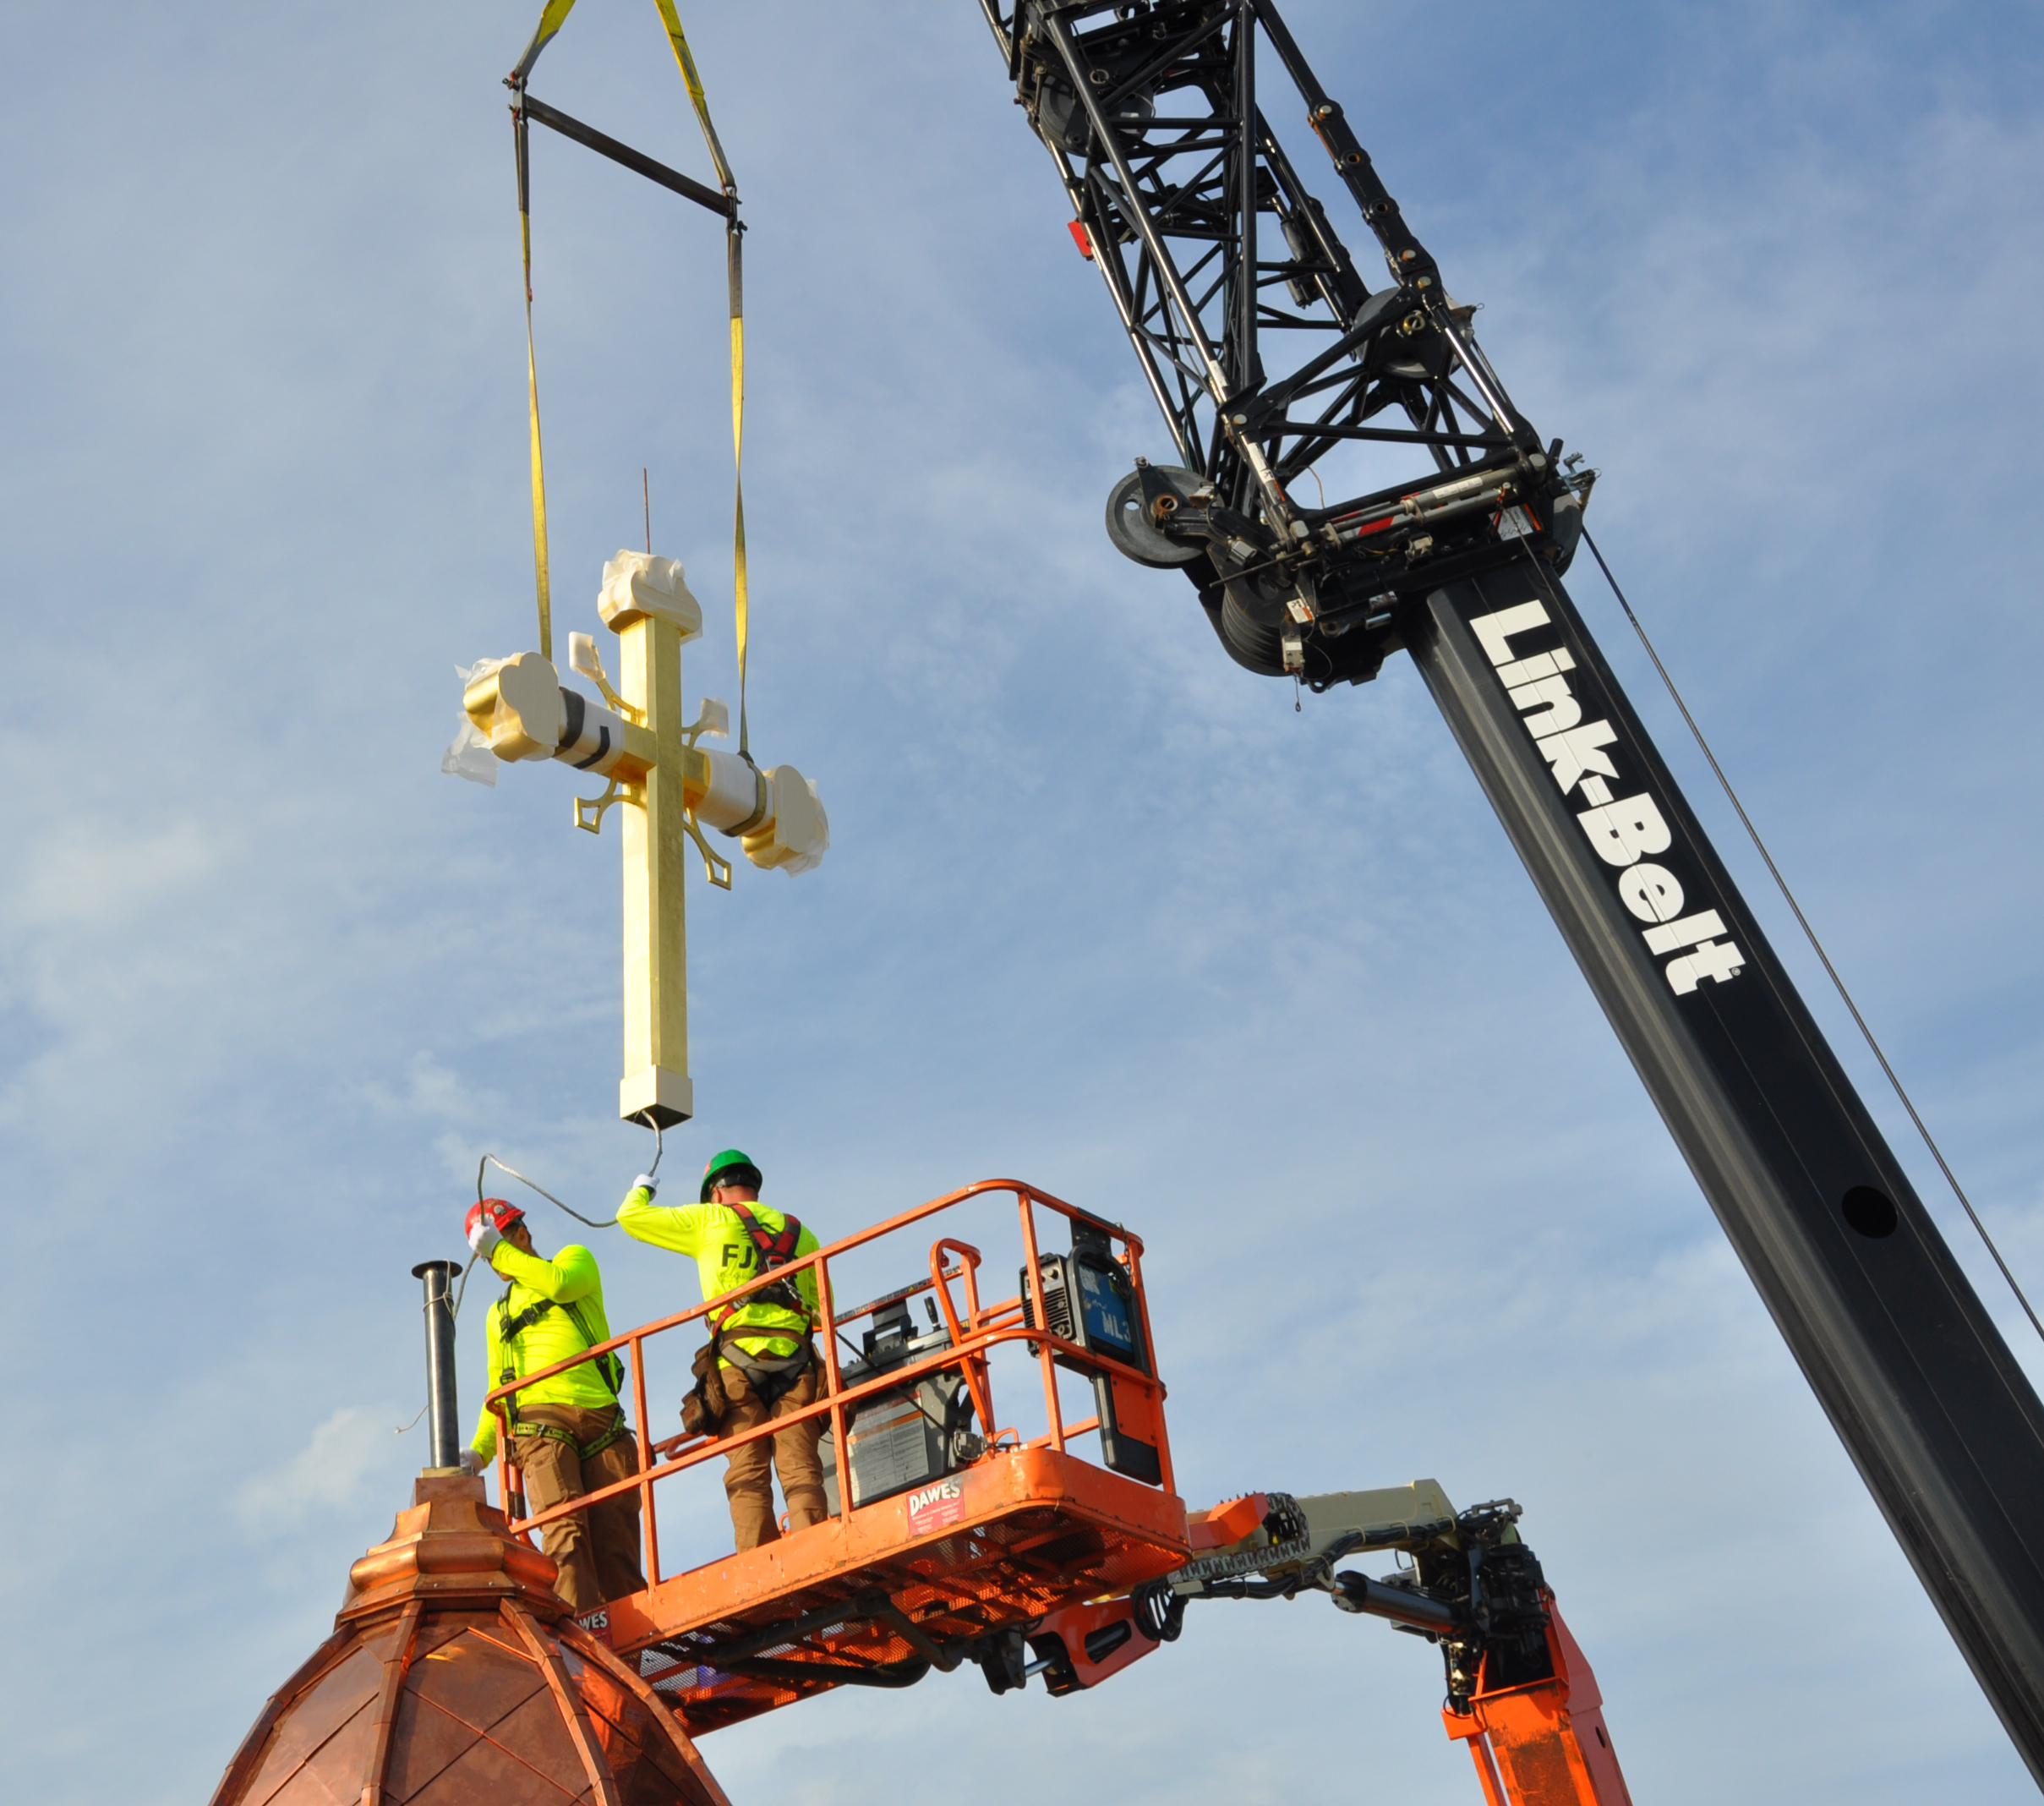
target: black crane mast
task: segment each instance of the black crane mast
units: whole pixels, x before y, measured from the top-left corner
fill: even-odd
[[[1516,408],[1427,253],[1269,0],[981,0],[1019,101],[1065,185],[1081,247],[1096,262],[1168,428],[1170,461],[1140,463],[1109,495],[1108,534],[1137,562],[1183,571],[1228,654],[1249,670],[1325,689],[1369,680],[1395,650],[1409,652],[1648,1091],[1845,1447],[2034,1776],[2044,1785],[2044,1409],[1758,927],[1563,587],[1592,477],[1572,474]],[[1386,272],[1373,288],[1282,148],[1256,101],[1259,51],[1274,53],[1382,254]],[[1329,501],[1319,467],[1406,446],[1433,468],[1368,493]]]

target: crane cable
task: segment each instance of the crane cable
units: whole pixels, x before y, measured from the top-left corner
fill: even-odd
[[[1626,618],[1749,837],[1871,1051],[1971,1223],[2039,1337],[2044,1339],[2044,1327],[1867,1023],[1773,857],[1603,555],[1585,526],[1582,535]]]
[[[749,578],[742,488],[744,370],[742,233],[736,183],[709,113],[702,85],[673,0],[654,0],[729,207],[726,213],[730,379],[734,451],[734,607],[740,694],[739,753],[750,764],[747,681],[749,640]],[[528,124],[523,105],[525,82],[540,54],[563,26],[576,0],[547,0],[533,36],[511,76],[527,337],[529,446],[535,561],[541,655],[551,659],[550,586],[544,472],[533,337],[528,162]]]

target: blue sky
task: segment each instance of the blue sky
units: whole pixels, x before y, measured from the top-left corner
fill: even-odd
[[[1247,676],[1221,656],[1188,587],[1121,561],[1099,530],[1107,488],[1163,440],[969,0],[855,8],[763,1],[687,18],[751,228],[749,501],[755,746],[819,780],[835,846],[801,880],[741,870],[735,895],[691,895],[698,1125],[672,1138],[677,1173],[736,1141],[760,1157],[768,1196],[828,1238],[981,1176],[1013,1173],[1122,1219],[1144,1235],[1183,1490],[1193,1501],[1439,1478],[1458,1503],[1510,1493],[1596,1666],[1635,1794],[1691,1802],[2030,1798],[2030,1786],[1796,1373],[1409,667],[1324,699]],[[19,1276],[5,1318],[18,1451],[0,1568],[8,1636],[0,1717],[11,1794],[49,1802],[190,1800],[213,1781],[268,1691],[323,1634],[348,1565],[404,1500],[420,1386],[413,1261],[456,1249],[486,1147],[600,1215],[645,1154],[613,1119],[617,847],[568,827],[569,776],[520,769],[493,792],[438,769],[456,720],[455,666],[531,643],[521,317],[509,135],[499,79],[536,8],[472,5],[48,9],[13,21],[14,95],[0,126],[0,598],[18,676],[0,720],[0,1174]],[[2044,1290],[2033,423],[2044,397],[2044,30],[2025,7],[1489,4],[1411,9],[1296,0],[1287,14],[1543,433],[1603,468],[1592,526],[2018,1272]],[[1211,1607],[1179,1643],[1094,1696],[994,1699],[969,1675],[896,1697],[833,1696],[705,1745],[734,1798],[878,1806],[940,1757],[991,1806],[1035,1797],[1025,1742],[1133,1801],[1265,1798],[1363,1786],[1441,1803],[1478,1797],[1440,1734],[1435,1659],[1408,1640],[1311,1605]],[[536,145],[536,282],[560,632],[586,626],[603,559],[639,538],[639,468],[650,468],[656,549],[684,559],[710,620],[690,694],[731,695],[721,249],[714,223],[558,140]],[[705,161],[649,5],[584,0],[534,91],[701,175]],[[1960,1257],[2040,1368],[1588,570],[1572,586]],[[596,1237],[615,1322],[686,1299],[687,1275]],[[1353,246],[1363,238],[1295,110],[1267,101]]]

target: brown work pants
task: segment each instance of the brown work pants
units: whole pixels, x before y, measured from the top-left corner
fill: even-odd
[[[542,1546],[560,1569],[555,1589],[578,1616],[645,1587],[639,1555],[640,1493],[633,1490],[541,1527]],[[585,1460],[569,1443],[538,1435],[519,1436],[511,1442],[512,1458],[521,1470],[528,1513],[535,1513],[631,1475],[637,1471],[637,1441],[629,1432]],[[618,1419],[615,1408],[596,1410],[548,1404],[527,1407],[518,1419],[566,1431],[582,1447],[598,1440]]]
[[[825,1419],[821,1415],[730,1451],[725,1483],[739,1552],[779,1539],[769,1467],[779,1471],[791,1531],[822,1522],[827,1516],[817,1449]],[[816,1401],[819,1376],[813,1364],[769,1409],[760,1401],[743,1371],[726,1365],[720,1376],[730,1404],[719,1426],[725,1438],[789,1415]]]

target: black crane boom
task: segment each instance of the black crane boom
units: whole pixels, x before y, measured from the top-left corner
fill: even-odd
[[[1140,465],[1110,495],[1108,533],[1138,562],[1184,571],[1229,655],[1249,669],[1324,689],[1374,677],[1387,654],[1409,651],[1665,1122],[1859,1470],[2030,1770],[2044,1786],[2044,1409],[1765,939],[1563,588],[1588,490],[1517,411],[1428,254],[1268,0],[981,0],[1031,125],[1048,150],[1170,434],[1172,462]],[[1384,256],[1386,275],[1374,290],[1284,153],[1256,102],[1259,39],[1276,53]],[[1407,446],[1429,456],[1430,472],[1304,506],[1298,487]]]

